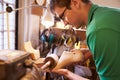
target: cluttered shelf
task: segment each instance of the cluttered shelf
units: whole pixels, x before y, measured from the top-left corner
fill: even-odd
[[[84,29],[74,29],[76,33],[75,34],[75,35],[80,37],[82,39],[80,40],[85,40],[86,38],[86,30]],[[65,30],[68,30],[66,29],[59,28],[53,27],[55,28],[52,28],[57,35],[58,33],[58,36],[61,36]]]

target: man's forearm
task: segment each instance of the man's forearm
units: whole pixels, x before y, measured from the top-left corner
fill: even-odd
[[[90,80],[88,79],[75,74],[70,71],[66,71],[68,72],[66,76],[68,78],[70,79],[68,80]]]

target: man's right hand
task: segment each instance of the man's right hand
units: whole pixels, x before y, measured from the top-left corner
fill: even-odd
[[[63,75],[69,79],[70,80],[90,80],[88,79],[87,79],[78,75],[77,75],[66,69],[59,69],[55,70],[52,70],[52,72]]]

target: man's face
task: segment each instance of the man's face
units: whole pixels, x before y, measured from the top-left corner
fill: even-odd
[[[61,8],[60,8],[56,6],[54,10],[55,13],[57,17],[58,17],[62,20],[64,20],[62,21],[66,24],[64,25],[70,24],[68,25],[73,25],[74,27],[79,28],[84,25],[84,22],[82,20],[83,16],[82,18],[82,13],[80,13],[77,9],[73,8],[69,9],[65,7]]]

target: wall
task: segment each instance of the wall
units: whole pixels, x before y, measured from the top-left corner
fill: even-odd
[[[32,46],[34,47],[38,46],[39,42],[39,36],[40,22],[40,16],[36,15],[33,15],[37,13],[35,12],[36,13],[31,12],[32,7],[28,8],[26,8],[24,7],[31,6],[32,5],[34,1],[32,0],[19,0],[19,7],[21,8],[22,7],[26,9],[24,9],[19,11],[19,15],[18,30],[18,49],[23,50],[23,48],[24,42],[31,41],[32,42]],[[33,9],[35,9],[34,7]]]
[[[108,6],[116,7],[120,8],[120,0],[93,0],[91,1],[97,4]]]

